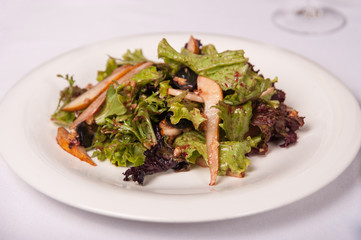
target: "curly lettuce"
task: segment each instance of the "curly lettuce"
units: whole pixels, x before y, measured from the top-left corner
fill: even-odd
[[[109,57],[106,64],[105,70],[102,70],[98,71],[97,77],[97,81],[101,81],[110,75],[116,68],[126,64],[135,65],[142,62],[149,61],[147,58],[145,58],[141,49],[135,49],[132,53],[129,49],[125,54],[123,54],[122,58],[116,58],[109,56]]]
[[[145,158],[143,152],[156,144],[157,142],[153,127],[153,121],[156,121],[158,115],[167,110],[166,102],[159,95],[159,91],[152,91],[148,93],[147,85],[157,85],[164,77],[163,73],[157,71],[156,67],[152,66],[143,70],[131,78],[129,84],[118,85],[115,87],[112,85],[108,88],[104,105],[96,115],[94,119],[99,128],[92,147],[96,149],[94,154],[100,159],[108,159],[114,164],[118,166],[127,166],[128,163],[132,163],[136,166],[143,164]]]
[[[51,116],[51,120],[55,122],[56,124],[66,126],[70,126],[72,122],[76,119],[76,112],[63,111],[62,108],[77,97],[79,96],[87,90],[85,88],[81,88],[75,85],[75,81],[73,77],[67,74],[64,76],[59,74],[57,77],[61,78],[67,81],[69,86],[65,88],[60,92],[60,96],[57,107],[55,111]]]
[[[233,174],[240,174],[246,171],[251,162],[245,155],[251,151],[251,147],[255,144],[251,138],[248,138],[242,141],[224,141],[220,142],[220,153],[218,175],[223,176],[229,172]],[[190,163],[195,163],[198,158],[201,157],[207,162],[207,154],[205,138],[203,133],[195,131],[190,131],[184,133],[176,138],[172,146],[181,148],[183,157]]]
[[[304,118],[284,104],[285,94],[273,86],[277,79],[266,78],[250,64],[242,50],[218,52],[213,44],[203,45],[197,55],[184,47],[178,52],[164,39],[158,44],[158,55],[165,63],[154,63],[120,84],[115,82],[107,89],[104,102],[97,112],[79,125],[76,130],[81,146],[93,150],[93,156],[103,161],[107,159],[116,166],[130,167],[124,174],[126,180],[132,180],[142,184],[145,176],[170,170],[187,170],[191,164],[207,164],[207,148],[204,130],[207,131],[207,117],[204,113],[204,103],[188,101],[185,96],[191,91],[197,95],[201,90],[196,87],[186,90],[175,96],[168,95],[169,87],[182,88],[172,82],[173,76],[184,76],[180,70],[191,69],[195,80],[197,75],[214,80],[222,88],[223,98],[215,107],[219,109],[219,154],[218,175],[227,175],[242,177],[251,163],[248,157],[252,154],[264,154],[268,148],[267,142],[277,138],[284,140],[280,147],[285,147],[297,141],[296,131],[304,124]],[[62,76],[70,85],[62,91],[57,109],[51,119],[58,124],[69,126],[83,110],[67,112],[60,109],[86,90],[75,86],[73,76]],[[104,70],[98,72],[97,80],[101,81],[110,75],[117,68],[124,65],[134,65],[147,61],[140,48],[133,51],[128,50],[121,58],[109,57]],[[88,141],[81,144],[83,138]],[[169,129],[174,131],[169,135]],[[91,124],[89,120],[95,119]]]
[[[181,120],[181,119],[185,119],[190,120],[193,124],[194,128],[198,130],[201,124],[205,122],[206,118],[201,114],[201,110],[193,105],[197,105],[195,103],[187,102],[175,102],[168,105],[169,109],[168,111],[172,112],[173,114],[170,118],[172,124],[174,125],[178,124]]]
[[[169,62],[173,67],[177,68],[181,65],[187,66],[199,75],[209,78],[217,82],[223,91],[227,93],[224,99],[224,102],[231,105],[239,105],[251,100],[253,100],[260,97],[262,93],[272,86],[273,80],[268,78],[266,79],[260,74],[254,70],[252,65],[248,63],[248,59],[244,55],[244,50],[239,50],[231,51],[229,50],[218,53],[213,45],[208,45],[204,47],[201,55],[192,53],[184,48],[179,54],[164,38],[158,45],[158,57],[163,58],[165,62]]]
[[[240,141],[244,140],[244,135],[248,132],[249,128],[250,121],[252,117],[252,103],[250,101],[242,105],[235,106],[229,105],[223,102],[220,102],[217,107],[220,110],[219,115],[222,120],[220,126],[225,132],[226,138],[230,141]]]

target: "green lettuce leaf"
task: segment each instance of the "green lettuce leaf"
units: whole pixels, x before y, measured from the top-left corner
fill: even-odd
[[[156,67],[155,66],[151,66],[149,67],[144,69],[130,79],[135,82],[137,87],[143,87],[148,84],[151,84],[157,86],[159,81],[163,79],[163,75],[162,72],[158,72]]]
[[[97,81],[101,81],[110,75],[118,66],[115,58],[111,57],[110,56],[106,64],[106,69],[103,71],[98,71],[97,80]]]
[[[150,104],[150,106],[145,105],[151,115],[159,114],[166,110],[166,104],[163,99],[159,95],[158,86],[165,76],[163,71],[158,71],[156,66],[150,66],[137,74],[131,78],[131,85],[127,86],[125,90],[128,96],[131,96],[131,102],[138,105],[137,101],[143,101],[148,104]],[[148,91],[150,90],[146,87],[151,85],[152,91]]]
[[[148,148],[156,143],[156,137],[154,133],[150,116],[147,110],[144,106],[138,106],[134,113],[127,115],[123,115],[112,118],[111,119],[107,118],[106,120],[106,124],[102,126],[101,131],[104,134],[109,134],[113,138],[123,139],[126,138],[134,142],[140,142]]]
[[[67,81],[69,85],[64,89],[60,92],[60,96],[57,107],[55,111],[51,116],[51,120],[55,123],[59,125],[68,126],[70,126],[72,122],[76,119],[76,115],[75,112],[63,111],[64,110],[60,110],[67,104],[86,91],[86,89],[85,88],[81,88],[75,85],[75,81],[71,75],[70,77],[67,73],[65,76],[59,74],[57,77],[61,78]]]
[[[205,55],[213,55],[218,53],[215,46],[213,44],[209,44],[202,47],[202,54]]]
[[[216,107],[220,110],[219,115],[222,120],[220,126],[225,132],[227,139],[231,141],[240,141],[244,140],[244,135],[248,132],[249,128],[250,120],[252,116],[252,103],[250,101],[242,105],[235,106],[229,105],[221,101]]]
[[[200,109],[193,105],[197,105],[193,103],[184,103],[176,102],[169,105],[169,111],[174,113],[173,114],[170,119],[172,124],[178,124],[181,119],[186,119],[190,120],[193,124],[194,128],[198,130],[200,124],[206,121],[206,119],[201,113]]]
[[[61,110],[59,110],[57,111],[51,115],[51,120],[55,123],[59,125],[65,126],[69,127],[74,120],[76,119],[75,113],[74,112],[70,112]]]
[[[227,171],[229,171],[233,174],[240,174],[245,171],[251,163],[249,159],[244,155],[251,151],[251,147],[255,144],[251,138],[248,138],[242,141],[226,141],[220,142],[220,151],[219,166],[218,175],[226,175]],[[183,157],[190,163],[195,163],[198,157],[202,157],[207,163],[207,151],[206,147],[205,138],[203,134],[199,132],[195,131],[190,131],[184,133],[176,138],[173,144],[174,147],[178,147],[181,149]]]
[[[249,138],[244,141],[236,141],[238,142],[233,141],[221,142],[220,145],[220,159],[218,175],[225,176],[229,168],[231,173],[239,175],[243,172],[246,171],[251,162],[245,155],[247,153],[251,151],[251,139]]]
[[[157,142],[148,110],[143,105],[138,105],[134,112],[121,115],[110,117],[105,118],[105,123],[101,126],[97,133],[98,135],[102,135],[106,136],[104,139],[98,136],[98,142],[100,142],[92,147],[99,148],[103,148],[102,144],[105,145],[111,141],[116,140],[121,142],[132,143],[141,143],[144,147],[149,148]]]
[[[260,75],[254,71],[252,65],[248,64],[243,67],[236,69],[237,75],[236,81],[233,81],[234,84],[230,84],[231,88],[230,89],[234,92],[225,96],[223,101],[228,104],[233,105],[239,105],[251,100],[254,100],[260,97],[262,93],[272,86],[272,83],[276,80],[272,80],[268,78],[266,79],[261,75]],[[271,94],[266,94],[270,99]]]
[[[195,131],[187,131],[189,132],[185,132],[179,136],[174,140],[173,145],[174,147],[178,147],[182,150],[182,154],[185,159],[189,162],[193,164],[195,163],[198,157],[203,157],[203,159],[207,159],[207,151],[205,141],[206,143],[205,136],[201,132]]]
[[[194,128],[198,130],[198,129],[200,125],[201,124],[206,121],[206,118],[201,114],[202,104],[184,99],[184,98],[188,92],[189,91],[185,91],[185,92],[179,95],[173,97],[169,97],[166,101],[167,101],[167,106],[169,107],[168,111],[173,112],[173,114],[170,119],[172,124],[178,124],[181,119],[186,119],[190,120],[193,124]]]
[[[120,59],[109,56],[108,61],[107,61],[105,70],[101,71],[98,71],[97,77],[97,81],[101,81],[110,75],[116,68],[126,64],[135,65],[142,62],[148,61],[144,56],[142,50],[140,49],[135,49],[132,53],[129,49]]]
[[[167,106],[165,101],[159,97],[159,91],[153,92],[149,95],[146,95],[148,84],[155,85],[157,81],[163,80],[163,74],[158,72],[156,67],[149,67],[134,76],[131,80],[134,84],[118,85],[115,90],[112,84],[108,89],[105,104],[95,116],[96,123],[101,126],[99,132],[108,137],[102,141],[98,141],[99,145],[93,147],[100,149],[101,157],[110,159],[114,159],[115,157],[110,158],[110,153],[116,156],[125,154],[136,151],[133,148],[135,143],[141,144],[144,148],[149,148],[157,142],[152,124],[152,120],[156,120],[157,116],[167,110]],[[114,140],[121,142],[122,146],[117,146],[116,148],[112,148]],[[117,164],[121,164],[120,161],[117,160]],[[135,160],[129,161],[134,163]],[[125,141],[127,145],[123,144]],[[102,147],[100,143],[104,144]]]
[[[178,70],[182,67],[182,63],[176,61],[169,58],[163,58],[164,62],[165,63],[170,66],[171,70],[171,75],[175,75]]]
[[[161,99],[162,98],[164,98],[169,94],[167,93],[169,88],[170,88],[170,81],[168,80],[169,81],[164,81],[160,82],[159,87],[159,91]]]
[[[231,51],[227,51],[210,55],[202,55],[194,54],[187,50],[183,50],[182,53],[179,53],[174,49],[170,46],[166,39],[162,39],[158,46],[158,57],[161,58],[174,61],[185,65],[189,67],[199,75],[209,77],[208,73],[213,73],[221,67],[237,64],[241,63],[246,64],[246,59],[244,56],[244,50]],[[222,79],[212,79],[218,82],[222,89]],[[233,74],[234,77],[234,71]]]
[[[160,97],[160,93],[158,92],[154,92],[149,96],[142,95],[139,99],[139,104],[144,106],[148,111],[151,116],[159,115],[164,112],[167,111],[167,103]]]
[[[126,113],[127,113],[128,109],[123,105],[123,103],[121,95],[118,95],[116,89],[111,84],[107,91],[105,104],[102,108],[95,116],[95,122],[99,125],[104,125],[105,123],[105,119],[112,116],[117,115],[122,115]]]
[[[226,92],[224,102],[231,105],[238,105],[257,98],[272,85],[272,81],[269,78],[265,79],[264,77],[254,70],[252,65],[248,63],[248,59],[244,57],[244,51],[240,50],[230,51],[230,50],[218,53],[214,46],[210,45],[206,45],[202,51],[203,55],[194,54],[184,48],[180,53],[173,49],[164,38],[158,45],[158,57],[163,58],[165,61],[178,63],[181,65],[186,65],[199,75],[207,77],[217,82],[220,86],[222,90]]]
[[[129,49],[122,57],[122,59],[118,59],[118,65],[122,65],[127,64],[135,65],[142,62],[149,61],[143,54],[142,49],[135,49],[132,53]]]
[[[119,116],[125,114],[129,111],[129,108],[133,103],[138,106],[141,102],[145,103],[142,105],[149,110],[151,114],[159,114],[166,110],[166,103],[158,97],[158,93],[148,96],[143,95],[138,98],[138,94],[141,89],[148,84],[155,84],[154,82],[162,79],[163,75],[160,73],[158,73],[156,67],[152,66],[143,70],[130,79],[135,82],[134,88],[130,85],[120,85],[115,89],[112,84],[108,89],[105,104],[99,112],[95,116],[95,122],[99,125],[105,125],[105,119],[114,116]]]
[[[145,159],[144,152],[146,149],[142,143],[138,142],[129,142],[126,138],[120,139],[115,138],[112,140],[104,135],[100,136],[99,134],[95,136],[95,144],[93,145],[94,150],[92,157],[96,157],[100,160],[103,161],[107,159],[113,164],[117,166],[128,166],[131,162],[135,167],[143,164]],[[99,140],[99,137],[104,138]]]
[[[140,106],[135,110],[135,114],[133,119],[132,120],[132,126],[134,130],[133,133],[135,134],[139,141],[143,143],[143,145],[147,146],[148,149],[152,145],[156,145],[157,141],[153,128],[152,124],[148,110],[144,107]]]

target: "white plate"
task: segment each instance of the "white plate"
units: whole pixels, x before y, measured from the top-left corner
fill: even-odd
[[[137,220],[163,222],[194,222],[226,219],[253,214],[280,207],[300,199],[314,192],[334,180],[352,161],[360,146],[361,139],[360,108],[352,95],[334,76],[308,60],[287,51],[271,46],[239,38],[206,34],[194,34],[205,43],[214,43],[219,50],[236,49],[244,49],[251,62],[267,77],[279,77],[278,87],[286,91],[287,95],[286,103],[299,111],[301,115],[306,116],[305,125],[299,132],[299,142],[285,149],[272,145],[267,157],[251,157],[252,164],[244,179],[220,177],[217,186],[208,187],[209,173],[207,169],[198,168],[188,172],[178,173],[169,172],[147,177],[145,186],[139,186],[132,182],[122,182],[124,169],[112,166],[109,162],[97,162],[98,166],[93,167],[76,159],[62,150],[55,141],[57,127],[48,119],[57,105],[59,91],[67,85],[65,81],[56,77],[57,74],[73,73],[78,85],[83,86],[90,82],[95,83],[96,71],[104,68],[107,55],[119,57],[128,49],[142,48],[146,57],[156,60],[157,43],[165,36],[173,47],[180,49],[189,38],[188,34],[171,34],[152,34],[115,39],[90,45],[65,54],[41,66],[24,77],[6,96],[0,106],[1,118],[0,152],[9,165],[22,179],[41,192],[57,200],[75,207],[104,215]]]

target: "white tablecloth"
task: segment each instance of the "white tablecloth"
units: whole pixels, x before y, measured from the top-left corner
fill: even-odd
[[[356,0],[333,0],[321,2],[339,10],[347,17],[347,23],[344,28],[334,33],[309,36],[289,33],[278,28],[271,21],[272,13],[280,7],[298,3],[294,1],[278,0],[233,1],[229,0],[215,1],[200,1],[188,0],[178,1],[156,0],[149,1],[143,0],[105,0],[93,1],[77,0],[47,1],[43,0],[19,1],[2,0],[0,6],[0,99],[23,76],[34,68],[54,57],[77,47],[101,40],[122,36],[144,33],[177,31],[217,33],[238,36],[269,43],[298,53],[316,62],[334,74],[353,92],[360,104],[361,100],[360,58],[361,54],[361,2]],[[62,204],[40,193],[24,182],[8,167],[4,159],[0,158],[0,239],[187,239],[356,239],[361,239],[361,154],[359,153],[345,172],[334,181],[319,191],[301,200],[281,208],[255,215],[231,220],[205,223],[173,224],[146,223],[112,218],[87,212]],[[7,113],[0,113],[0,117],[4,117]]]

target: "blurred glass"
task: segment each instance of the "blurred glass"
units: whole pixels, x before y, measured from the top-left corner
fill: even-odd
[[[309,0],[304,2],[304,6],[299,7],[279,9],[275,12],[273,16],[273,20],[275,24],[283,29],[293,32],[303,34],[319,34],[331,32],[335,31],[342,28],[345,25],[346,21],[345,17],[339,12],[334,9],[328,7],[315,5],[314,3]]]

